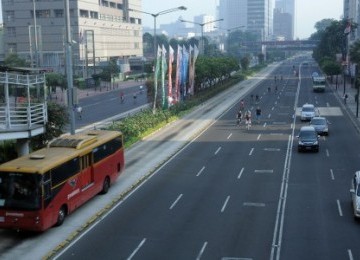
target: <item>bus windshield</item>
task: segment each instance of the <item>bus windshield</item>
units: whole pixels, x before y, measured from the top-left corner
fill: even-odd
[[[40,176],[35,174],[29,174],[6,172],[0,172],[0,208],[6,209],[5,208],[21,210],[32,210],[39,209],[41,204],[40,203],[41,192],[40,191]]]

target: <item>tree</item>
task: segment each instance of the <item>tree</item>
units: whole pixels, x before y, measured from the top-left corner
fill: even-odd
[[[48,102],[47,109],[48,107],[48,121],[45,127],[45,132],[42,134],[35,137],[31,139],[31,146],[33,150],[36,150],[45,147],[48,142],[64,133],[65,128],[69,122],[69,118],[67,109],[65,106],[58,104],[54,102]]]
[[[11,53],[5,58],[4,63],[4,65],[10,67],[30,67],[30,65],[26,60],[21,58],[15,53]]]
[[[46,87],[47,85],[52,93],[54,87],[55,89],[57,86],[61,86],[63,81],[64,81],[64,76],[62,74],[54,73],[47,73],[45,76],[46,83]]]
[[[325,74],[331,76],[331,82],[333,77],[333,76],[341,74],[342,70],[341,66],[338,62],[330,60],[325,60],[321,65],[321,67]]]
[[[246,56],[242,58],[241,59],[240,61],[241,67],[244,71],[248,70],[250,64],[250,60],[248,56]]]
[[[342,19],[344,20],[338,21],[333,20],[330,25],[327,26],[324,31],[319,31],[312,35],[311,39],[318,39],[319,43],[313,52],[313,56],[316,61],[320,63],[320,62],[325,56],[335,61],[336,59],[336,54],[341,53],[346,56],[346,47],[347,37],[344,31],[348,23],[347,19]],[[351,29],[354,30],[357,28],[357,24],[352,24]]]

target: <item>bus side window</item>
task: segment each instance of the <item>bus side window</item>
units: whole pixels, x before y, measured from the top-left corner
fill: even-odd
[[[81,157],[81,169],[83,170],[91,166],[92,162],[91,159],[91,155],[93,154],[89,153]]]
[[[43,184],[44,200],[46,201],[50,199],[51,199],[51,183],[50,172],[46,172],[43,177]]]

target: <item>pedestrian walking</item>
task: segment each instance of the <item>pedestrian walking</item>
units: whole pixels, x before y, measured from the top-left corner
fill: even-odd
[[[125,96],[123,91],[121,91],[120,94],[120,100],[122,104],[124,101]]]
[[[82,107],[78,105],[76,107],[76,111],[79,119],[82,119]]]
[[[243,99],[240,101],[240,109],[242,112],[245,108],[245,103]]]
[[[347,104],[348,95],[349,94],[345,93],[343,99],[344,97],[344,104]]]
[[[258,106],[256,109],[256,118],[258,123],[260,123],[261,112],[261,108]]]

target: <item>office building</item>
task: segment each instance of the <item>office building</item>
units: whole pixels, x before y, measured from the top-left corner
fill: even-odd
[[[274,34],[275,38],[280,36],[284,36],[287,40],[293,40],[294,36],[295,20],[295,0],[276,0],[275,4],[274,15]],[[285,23],[287,24],[282,24]]]
[[[246,30],[257,34],[260,40],[268,40],[272,38],[273,30],[273,11],[272,0],[220,0],[219,5],[219,17],[224,17],[225,21],[220,24],[226,29],[230,29],[238,27],[242,27]]]
[[[141,13],[128,10],[130,9],[141,10],[141,0],[104,0],[94,1],[74,0],[69,3],[70,30],[72,47],[72,58],[75,72],[81,72],[89,77],[88,67],[94,68],[105,61],[114,58],[125,60],[130,57],[137,56],[142,56],[142,36]],[[64,72],[65,63],[64,50],[66,36],[65,17],[67,12],[64,7],[64,1],[54,0],[29,1],[15,0],[2,0],[2,8],[4,27],[4,47],[5,53],[15,53],[31,62],[34,66],[51,68],[59,72]]]

